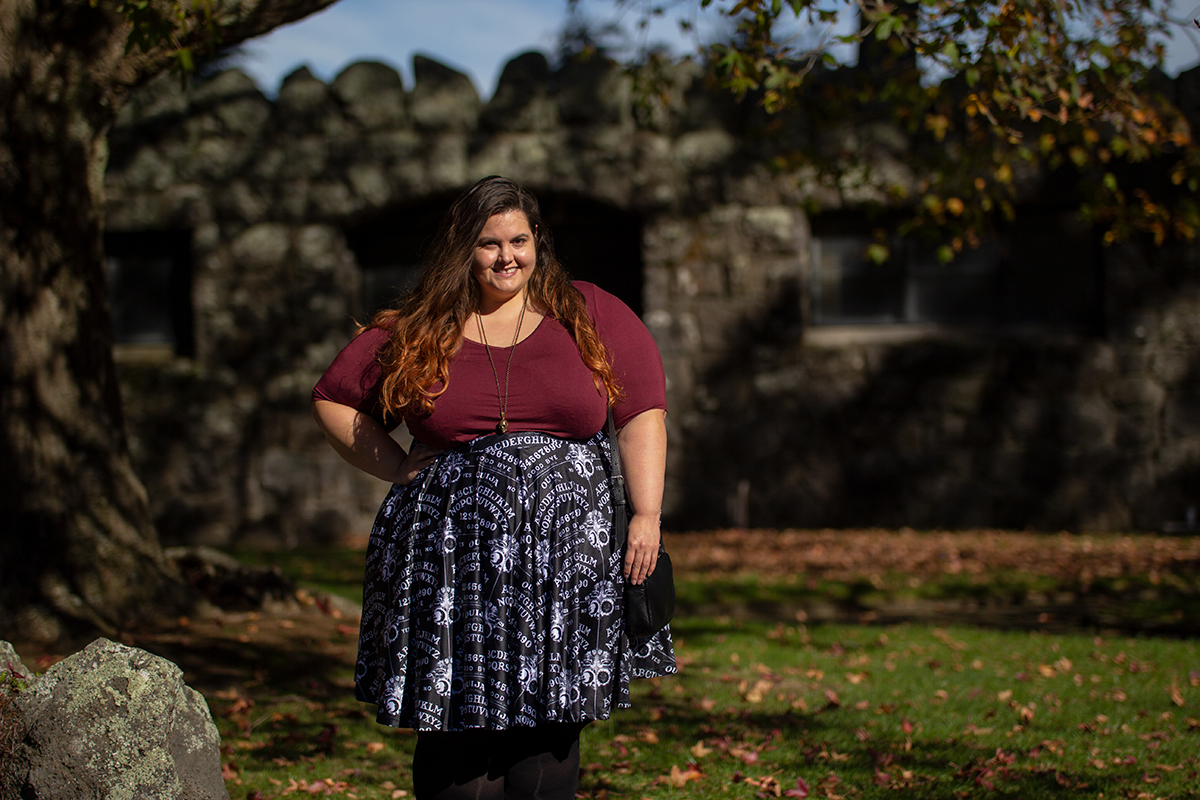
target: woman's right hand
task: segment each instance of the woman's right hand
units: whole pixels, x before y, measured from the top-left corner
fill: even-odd
[[[430,446],[418,441],[414,440],[409,451],[399,466],[397,479],[393,481],[400,485],[408,485],[420,471],[430,464],[442,453],[443,449]]]

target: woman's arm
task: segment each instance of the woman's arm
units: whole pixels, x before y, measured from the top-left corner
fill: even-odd
[[[337,453],[352,466],[385,481],[407,485],[420,470],[434,459],[441,451],[415,441],[408,454],[376,420],[349,406],[325,400],[314,400],[312,404],[313,416],[326,439]]]
[[[626,576],[633,584],[640,584],[656,567],[660,534],[660,516],[664,488],[667,439],[664,410],[651,409],[634,416],[617,434],[626,486],[633,512],[630,522],[624,570]]]

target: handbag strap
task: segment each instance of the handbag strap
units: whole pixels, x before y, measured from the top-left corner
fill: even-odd
[[[611,494],[614,516],[614,530],[617,546],[623,549],[625,545],[628,532],[628,518],[626,510],[626,491],[614,418],[611,407],[608,411],[607,424],[607,434],[610,446],[611,464],[611,476],[610,480]]]

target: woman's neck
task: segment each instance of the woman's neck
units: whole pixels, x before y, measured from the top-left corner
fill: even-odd
[[[527,293],[523,290],[509,299],[501,300],[481,296],[476,313],[483,317],[490,319],[494,317],[498,321],[512,321],[515,325],[515,320],[527,302]]]
[[[503,302],[490,302],[482,299],[473,320],[469,320],[463,330],[464,337],[477,343],[485,343],[491,346],[508,347],[531,334],[543,317],[532,304],[526,305],[527,298],[521,293]]]

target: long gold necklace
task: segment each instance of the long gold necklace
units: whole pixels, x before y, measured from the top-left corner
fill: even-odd
[[[481,316],[477,310],[476,314],[478,327],[493,374],[496,384],[500,413],[500,421],[495,425],[496,434],[504,434],[508,428],[508,422],[506,416],[508,401],[512,360],[522,327],[527,302],[523,299],[522,306],[512,344],[506,370],[506,377],[504,389],[502,394],[495,364],[491,354]]]

